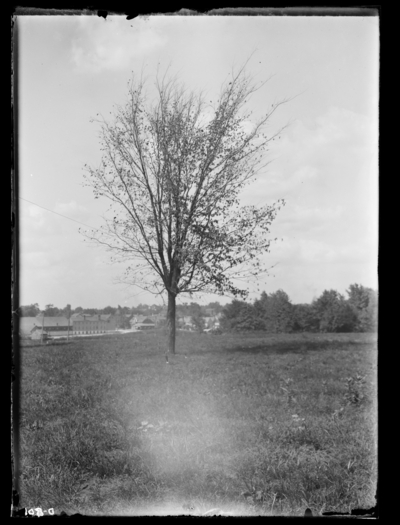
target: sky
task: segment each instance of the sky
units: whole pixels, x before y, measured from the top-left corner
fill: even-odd
[[[257,81],[271,79],[248,102],[256,119],[273,103],[286,98],[291,100],[280,107],[271,120],[271,131],[289,124],[267,154],[268,166],[242,194],[242,204],[272,204],[281,198],[287,201],[271,227],[271,238],[279,238],[263,258],[272,270],[258,281],[260,290],[270,293],[282,288],[294,303],[309,303],[327,289],[334,289],[343,294],[354,282],[377,290],[378,224],[378,177],[379,19],[374,17],[315,16],[255,17],[231,16],[149,16],[127,21],[124,16],[20,16],[17,20],[19,36],[19,130],[18,145],[19,149],[20,301],[22,305],[37,303],[42,309],[48,304],[63,307],[103,308],[109,305],[136,306],[141,303],[162,304],[162,299],[134,287],[117,283],[125,267],[110,263],[110,253],[99,247],[88,246],[78,229],[83,226],[100,228],[108,202],[94,199],[92,190],[84,185],[85,164],[96,168],[101,158],[98,123],[91,121],[98,113],[111,120],[116,106],[126,101],[129,80],[143,69],[151,84],[158,66],[163,72],[168,67],[189,89],[202,90],[211,96],[217,92],[232,68],[240,66],[251,56],[246,69]],[[179,295],[178,302],[230,302],[233,298],[202,294],[192,296]],[[260,296],[255,286],[251,283],[249,301]]]

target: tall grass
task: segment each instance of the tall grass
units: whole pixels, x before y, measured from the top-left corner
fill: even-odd
[[[93,514],[201,514],[212,508],[239,515],[302,515],[307,506],[316,514],[325,511],[348,511],[353,508],[374,506],[376,485],[376,345],[373,336],[366,334],[311,334],[272,336],[261,334],[215,336],[207,334],[179,333],[177,344],[178,354],[185,353],[189,358],[175,357],[167,365],[162,350],[162,335],[154,332],[72,340],[69,345],[23,346],[22,354],[20,430],[21,436],[21,506],[51,508],[58,512]]]

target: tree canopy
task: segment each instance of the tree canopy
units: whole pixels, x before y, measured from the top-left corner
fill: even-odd
[[[28,305],[20,307],[20,313],[21,317],[36,317],[40,312],[41,311],[37,302],[34,304]]]
[[[335,290],[326,290],[310,304],[292,304],[287,294],[282,289],[270,294],[262,292],[260,298],[255,300],[253,304],[242,301],[234,300],[224,307],[221,328],[227,331],[261,330],[274,333],[283,332],[371,332],[377,331],[378,298],[377,291],[355,284],[347,289],[348,299]]]

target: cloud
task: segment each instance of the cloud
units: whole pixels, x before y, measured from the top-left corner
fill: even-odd
[[[88,212],[86,208],[73,200],[69,202],[58,202],[54,207],[54,213],[32,205],[26,205],[21,209],[20,232],[20,260],[22,279],[36,282],[42,279],[47,280],[58,271],[60,275],[65,275],[68,268],[78,264],[82,258],[78,255],[82,249],[82,240],[78,232],[78,225],[65,217],[80,221],[88,219]],[[55,213],[65,215],[63,218]]]
[[[24,204],[22,211],[24,217],[29,217],[29,223],[35,226],[39,227],[43,225],[45,220],[45,215],[46,211],[39,207],[31,204],[27,205]]]
[[[79,70],[90,73],[97,73],[108,70],[114,71],[130,67],[134,58],[143,56],[147,53],[166,45],[166,37],[158,32],[151,23],[141,19],[130,21],[121,16],[111,16],[104,20],[97,17],[88,16],[79,16],[78,35],[72,44],[71,55],[71,60]]]
[[[345,178],[350,181],[358,177],[360,170],[364,170],[366,164],[371,164],[372,154],[377,148],[377,124],[367,117],[341,108],[331,107],[326,113],[312,120],[298,120],[282,133],[281,139],[276,140],[272,143],[269,156],[272,162],[267,169],[264,176],[259,178],[259,182],[275,193],[297,192],[298,188],[305,183],[317,184],[329,177],[329,182],[334,185],[342,182]]]
[[[367,286],[374,286],[377,266],[377,130],[377,122],[363,115],[340,108],[331,107],[328,111],[314,119],[305,119],[294,124],[283,134],[281,140],[275,141],[271,153],[275,159],[260,178],[246,190],[245,202],[256,204],[271,203],[282,197],[288,202],[280,211],[271,227],[271,238],[278,237],[279,241],[271,245],[271,252],[264,257],[269,266],[276,264],[265,284],[268,289],[284,288],[295,301],[304,300],[306,288],[310,300],[326,288],[332,288],[344,292],[343,287],[355,282],[360,282]]]
[[[303,232],[313,230],[318,230],[332,223],[336,223],[342,219],[344,211],[343,206],[337,205],[330,207],[308,206],[302,206],[297,204],[289,208],[286,208],[281,212],[280,223],[282,230],[293,235],[293,233]]]
[[[308,237],[319,232],[330,243],[357,244],[376,230],[377,216],[377,131],[372,120],[365,116],[339,108],[330,108],[325,114],[307,122],[298,121],[283,134],[282,138],[270,152],[275,157],[263,174],[258,175],[258,180],[248,187],[243,194],[243,202],[247,204],[271,204],[278,199],[285,199],[287,204],[279,213],[272,229],[279,236],[283,235]]]
[[[78,220],[84,220],[88,218],[89,214],[89,210],[85,207],[78,204],[74,199],[69,202],[64,203],[62,202],[57,202],[54,208],[54,212],[61,214],[73,219]]]

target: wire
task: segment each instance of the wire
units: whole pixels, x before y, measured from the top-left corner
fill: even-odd
[[[97,231],[102,231],[98,229],[81,222],[61,214],[57,212],[55,212],[49,209],[35,203],[31,201],[21,197],[18,198],[20,199],[30,203],[51,213],[56,214],[62,217],[77,223],[85,226],[89,228],[93,229]]]

